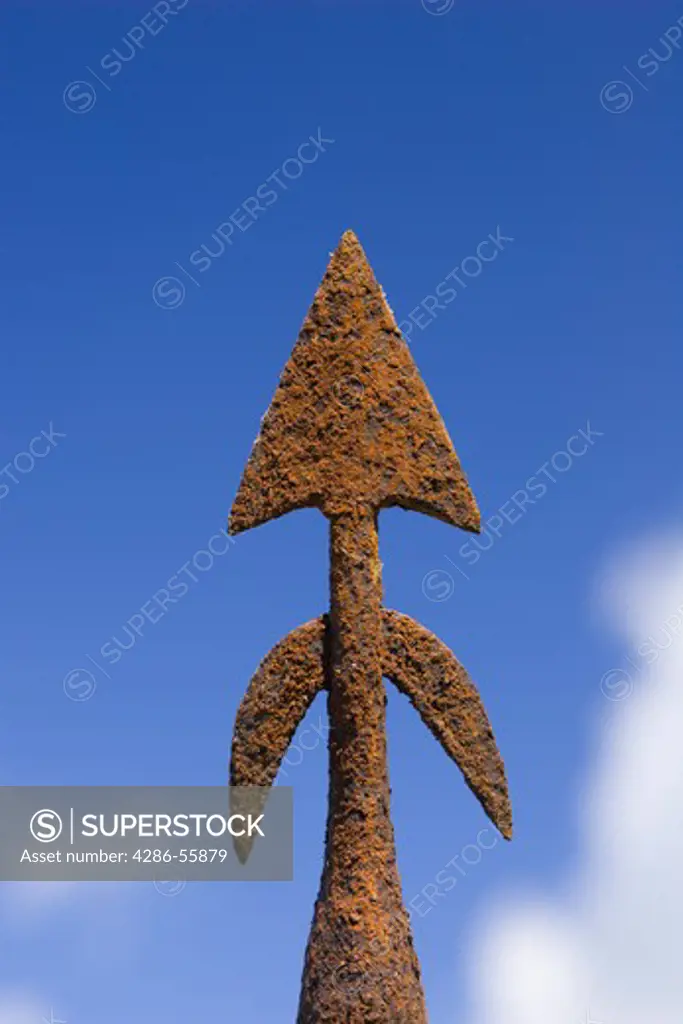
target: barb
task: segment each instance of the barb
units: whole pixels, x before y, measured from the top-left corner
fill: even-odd
[[[480,512],[447,432],[355,234],[346,232],[330,261],[252,450],[230,517],[230,533],[239,533],[303,507],[318,507],[330,521],[330,613],[290,633],[263,661],[238,712],[233,741],[231,784],[270,786],[298,725],[318,691],[328,691],[330,788],[324,868],[305,960],[297,1024],[367,1024],[425,1024],[427,1018],[419,968],[396,862],[386,750],[385,675],[406,693],[503,836],[512,837],[512,819],[503,764],[481,699],[462,666],[439,640],[412,619],[383,608],[377,522],[380,509],[393,505],[422,512],[469,531],[480,531]],[[237,852],[246,860],[251,848],[243,845]]]

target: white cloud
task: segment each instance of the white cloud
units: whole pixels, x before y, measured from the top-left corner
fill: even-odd
[[[121,969],[136,960],[146,933],[143,924],[142,910],[152,897],[152,884],[101,882],[21,882],[0,884],[0,939],[11,938],[17,947],[21,944],[29,951],[38,934],[43,939],[62,941],[63,935],[68,935],[68,950],[71,957],[82,965],[87,962],[89,968]],[[0,1024],[6,1024],[1,1016]]]
[[[49,1020],[48,1009],[35,997],[22,992],[0,991],[0,1024],[42,1024],[47,1012]]]
[[[471,1024],[587,1024],[681,1024],[683,1018],[683,613],[683,538],[670,536],[644,545],[610,575],[615,583],[610,615],[630,644],[625,656],[632,689],[621,701],[605,704],[617,717],[615,726],[605,731],[581,801],[581,837],[578,859],[557,896],[551,900],[519,899],[490,909],[480,928],[471,959]]]
[[[75,902],[78,896],[77,883],[65,882],[21,882],[17,883],[3,883],[0,887],[0,904],[4,919],[16,923],[31,924],[42,921]]]

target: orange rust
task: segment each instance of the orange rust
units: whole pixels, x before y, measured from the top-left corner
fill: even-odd
[[[479,530],[480,513],[445,427],[356,236],[348,230],[333,255],[287,363],[243,475],[230,520],[231,533],[238,533],[298,508],[318,507],[329,517],[364,505],[376,509],[393,505],[421,511],[467,530]]]
[[[230,784],[234,787],[260,787],[256,789],[231,790],[230,799],[232,813],[259,815],[265,806],[267,794],[296,730],[318,692],[326,685],[325,661],[327,648],[325,619],[316,619],[295,629],[276,645],[262,662],[252,679],[238,711],[233,737],[230,770]],[[244,836],[235,839],[235,848],[240,861],[246,862],[253,844],[253,837]]]
[[[512,815],[504,766],[481,697],[466,671],[446,645],[433,634],[410,617],[395,611],[385,610],[383,617],[384,641],[383,672],[411,702],[445,751],[460,768],[467,784],[499,831],[507,840],[512,838]]]
[[[504,767],[486,711],[474,682],[449,648],[432,633],[410,617],[393,610],[382,609],[381,674],[405,694],[449,757],[458,765],[469,788],[506,840],[512,838],[512,815]],[[296,730],[317,693],[329,687],[330,646],[331,642],[329,616],[324,615],[299,627],[277,644],[261,663],[240,706],[233,737],[230,782],[233,787],[270,787]],[[245,861],[252,843],[244,843]]]
[[[306,954],[298,1019],[299,1024],[347,1021],[421,1022],[427,1020],[419,966],[403,901],[390,813],[390,791],[386,750],[386,695],[382,675],[382,591],[375,510],[363,509],[331,519],[331,594],[329,679],[330,755],[330,784],[324,869]]]
[[[231,513],[229,530],[236,534],[301,507],[316,506],[330,519],[330,614],[299,628],[277,645],[260,666],[237,713],[231,764],[231,785],[270,785],[299,722],[319,690],[328,689],[330,782],[324,868],[306,954],[297,1024],[425,1024],[427,1017],[419,969],[396,862],[386,751],[386,675],[408,696],[502,833],[509,839],[512,825],[504,768],[481,699],[462,666],[436,637],[408,617],[383,609],[377,523],[378,510],[391,505],[422,511],[467,530],[479,530],[479,511],[447,433],[355,235],[347,231],[333,255],[262,425]],[[251,849],[238,841],[238,853],[244,861]],[[236,793],[237,803],[252,799]]]

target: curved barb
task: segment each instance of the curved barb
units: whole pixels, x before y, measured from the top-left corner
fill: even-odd
[[[231,785],[265,784],[265,790],[234,795],[242,810],[258,812],[305,712],[321,689],[328,689],[330,785],[324,869],[307,949],[297,1021],[303,1024],[427,1024],[424,994],[396,859],[386,749],[386,675],[406,694],[453,761],[503,836],[511,838],[512,818],[504,769],[482,701],[464,669],[438,639],[407,616],[383,610],[377,523],[379,510],[393,506],[427,514],[475,534],[481,530],[480,512],[446,428],[356,236],[347,230],[331,258],[253,446],[230,514],[229,533],[241,533],[300,508],[317,507],[330,521],[330,614],[296,629],[269,653],[254,677],[237,715],[231,765]],[[430,596],[443,593],[443,580],[432,576],[425,584]],[[433,14],[450,10],[450,0],[430,1]],[[251,852],[248,838],[237,851],[243,863]]]
[[[512,836],[512,815],[503,763],[483,703],[467,672],[451,652],[434,634],[406,615],[390,610],[383,610],[383,673],[406,695],[449,756],[458,764],[468,785],[506,840]],[[330,629],[327,615],[298,627],[273,648],[260,665],[239,708],[234,731],[229,784],[236,787],[271,787],[298,727],[318,692],[326,688]],[[249,857],[251,840],[235,841],[240,859]],[[259,792],[257,788],[252,811],[261,811]]]
[[[297,728],[317,695],[326,685],[327,618],[323,616],[295,629],[276,645],[261,663],[238,710],[234,730],[230,770],[230,785],[240,789],[231,789],[231,809],[236,813],[251,813],[256,816],[263,810],[272,784]],[[246,863],[253,845],[253,838],[245,836],[234,840],[235,849],[241,862]]]
[[[230,814],[242,815],[246,819],[256,820],[263,812],[269,797],[270,787],[255,785],[230,789]],[[234,835],[233,840],[235,851],[241,863],[245,864],[252,850],[256,836],[248,833],[242,836]]]
[[[408,616],[386,609],[383,614],[385,649],[383,669],[385,674],[409,699],[446,752],[459,766],[468,785],[502,835],[509,840],[512,834],[512,815],[504,766],[484,707],[477,690],[465,670],[452,653],[435,635]]]
[[[325,686],[326,617],[321,617],[295,629],[276,645],[261,663],[250,684],[238,710],[234,730],[230,771],[230,778],[232,786],[270,785],[276,776],[279,766],[300,723],[316,696]]]

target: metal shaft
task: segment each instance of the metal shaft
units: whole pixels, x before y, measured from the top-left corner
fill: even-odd
[[[382,608],[381,568],[378,555],[377,510],[394,506],[428,514],[462,529],[479,533],[482,518],[451,440],[356,236],[347,230],[329,261],[250,455],[230,517],[231,534],[247,530],[301,508],[318,508],[331,522],[331,613],[292,631],[263,659],[236,716],[231,765],[232,786],[271,786],[296,729],[320,690],[328,690],[330,781],[324,869],[306,956],[297,1024],[426,1024],[426,1014],[419,969],[397,870],[386,754],[386,701],[383,672],[409,699],[504,837],[512,837],[512,817],[504,767],[481,698],[464,669],[444,643],[409,617]],[[245,861],[252,843],[237,842],[238,854]]]
[[[418,961],[415,955],[408,915],[404,907],[390,814],[390,791],[386,752],[386,695],[382,675],[382,589],[376,511],[364,508],[331,518],[331,654],[328,672],[330,731],[330,793],[323,875],[306,956],[297,1024],[425,1024],[427,1019]]]

